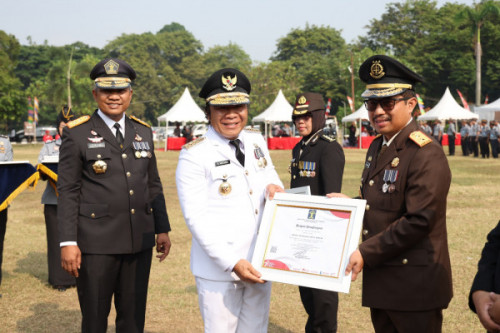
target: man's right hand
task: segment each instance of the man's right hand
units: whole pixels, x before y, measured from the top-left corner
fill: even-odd
[[[74,245],[65,246],[61,247],[61,262],[62,268],[70,274],[75,277],[79,276],[78,270],[81,264],[81,252],[78,246]]]
[[[489,292],[481,290],[478,290],[472,293],[472,299],[476,308],[476,312],[481,323],[489,332],[500,332],[500,325],[496,324],[490,316],[488,311],[493,303]]]

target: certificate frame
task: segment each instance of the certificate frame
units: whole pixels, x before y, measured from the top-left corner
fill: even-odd
[[[252,264],[262,275],[262,279],[266,280],[339,292],[348,293],[350,288],[351,276],[344,273],[350,256],[356,249],[358,245],[366,203],[364,199],[332,198],[286,193],[276,193],[273,200],[267,200],[263,214],[252,259]],[[277,259],[276,249],[284,249],[288,256],[284,260]],[[325,267],[325,261],[329,267],[325,270],[312,270],[307,267],[310,261],[311,267],[319,267],[317,262]],[[323,254],[324,249],[334,250]],[[296,220],[286,219],[293,215]],[[304,262],[309,262],[303,268]],[[317,214],[320,217],[315,220]]]

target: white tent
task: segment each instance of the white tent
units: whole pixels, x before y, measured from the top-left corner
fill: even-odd
[[[182,95],[172,108],[167,112],[157,118],[158,122],[162,121],[166,121],[166,129],[165,136],[166,134],[165,145],[165,152],[167,149],[168,131],[168,122],[183,122],[181,123],[190,122],[207,122],[204,112],[200,108],[195,102],[189,92],[188,88],[186,87]]]
[[[480,119],[484,119],[488,121],[495,120],[500,118],[500,98],[492,102],[492,103],[474,107],[473,111],[478,115]]]
[[[445,93],[437,104],[430,110],[417,118],[419,121],[442,120],[452,119],[457,120],[477,119],[478,115],[472,112],[465,109],[458,104],[451,94],[449,89],[447,86]]]
[[[362,120],[369,120],[368,110],[366,108],[364,102],[361,107],[357,110],[351,114],[342,118],[342,122],[345,123],[349,122],[358,121],[359,125],[358,126],[361,135],[361,131],[362,123],[361,125]],[[360,149],[362,145],[361,138],[358,139],[359,145]]]
[[[265,137],[267,137],[267,124],[277,122],[292,122],[292,114],[293,108],[288,102],[284,96],[281,89],[280,89],[275,99],[271,105],[264,111],[252,119],[252,123],[259,122],[265,122]]]

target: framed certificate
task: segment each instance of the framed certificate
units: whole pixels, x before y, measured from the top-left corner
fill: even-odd
[[[261,279],[315,288],[348,293],[352,276],[344,274],[351,253],[357,248],[362,225],[366,201],[358,199],[330,198],[297,194],[283,193],[276,193],[274,199],[267,201],[263,215],[251,264],[263,275]]]

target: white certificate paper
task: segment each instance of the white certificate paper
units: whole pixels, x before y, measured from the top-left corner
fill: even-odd
[[[345,277],[344,272],[351,253],[357,248],[366,201],[355,199],[345,199],[282,193],[277,193],[274,199],[266,203],[252,262],[253,266],[264,275],[262,279],[348,293],[350,285],[350,275]]]

